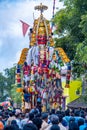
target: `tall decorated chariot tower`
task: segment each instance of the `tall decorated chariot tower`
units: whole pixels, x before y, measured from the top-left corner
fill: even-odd
[[[29,48],[24,48],[22,51],[17,67],[16,79],[17,85],[17,90],[18,92],[22,92],[22,109],[30,109],[36,107],[34,106],[42,105],[42,110],[44,111],[49,110],[54,108],[57,109],[60,107],[64,107],[65,103],[64,101],[65,97],[63,97],[63,92],[61,80],[61,67],[67,64],[68,65],[67,69],[66,80],[66,87],[69,87],[70,76],[71,68],[69,63],[70,61],[62,48],[55,48],[55,44],[53,39],[52,36],[52,31],[50,26],[50,22],[45,18],[44,18],[43,14],[44,10],[47,10],[48,8],[47,6],[40,4],[39,6],[35,6],[35,10],[41,11],[40,12],[40,16],[39,18],[34,20],[33,28],[31,29],[30,30],[29,37],[30,41],[29,44]]]

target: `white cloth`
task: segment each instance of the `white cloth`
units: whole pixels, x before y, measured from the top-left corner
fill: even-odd
[[[43,94],[43,99],[47,99],[47,93],[45,91]]]
[[[31,47],[28,52],[26,59],[27,64],[30,66],[31,66],[32,56],[32,51],[33,47]]]
[[[29,119],[28,118],[24,118],[26,119],[21,120],[21,127],[23,128],[26,123],[27,125],[27,123]]]
[[[54,52],[54,48],[53,47],[49,47],[49,60],[52,60],[52,57]]]
[[[66,126],[65,128],[60,122],[58,125],[60,128],[60,130],[67,130]]]
[[[37,45],[35,48],[35,60],[34,65],[38,65],[38,61],[39,51],[39,47]]]
[[[21,130],[21,120],[20,119],[16,119],[17,124]]]
[[[31,47],[28,52],[26,59],[27,64],[31,66],[31,62],[33,59],[34,65],[38,65],[38,59],[39,51],[39,47],[35,45],[36,46]]]
[[[42,125],[40,130],[47,130],[45,129],[49,126],[47,122],[43,120]]]
[[[23,80],[26,82],[30,80],[30,77],[26,75],[24,75]]]

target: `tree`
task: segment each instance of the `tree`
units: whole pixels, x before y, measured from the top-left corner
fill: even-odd
[[[0,101],[4,101],[8,95],[9,96],[11,97],[12,93],[11,94],[12,84],[15,84],[15,72],[16,68],[14,67],[13,67],[9,69],[8,68],[4,70],[5,72],[5,74],[0,73]]]
[[[5,75],[7,82],[7,90],[9,94],[10,97],[11,95],[12,84],[15,84],[15,75],[16,67],[11,67],[13,68],[7,69],[9,68],[5,69]]]
[[[13,67],[9,69],[7,68],[4,70],[5,72],[4,76],[1,72],[0,75],[0,100],[1,102],[5,100],[7,96],[8,98],[8,96],[11,97],[12,101],[18,104],[21,104],[22,98],[22,93],[20,93],[16,92],[17,87],[15,83],[15,76],[16,72],[15,74],[16,70],[16,67]]]
[[[22,93],[20,92],[21,93],[17,92],[16,93],[17,87],[15,84],[12,85],[11,94],[12,92],[11,96],[12,100],[16,103],[19,104],[21,104],[22,100]]]
[[[7,86],[7,81],[5,75],[4,77],[2,73],[0,73],[0,101],[3,101],[4,99],[4,93]]]
[[[76,50],[76,55],[74,56],[73,69],[73,74],[75,75],[77,72],[77,77],[79,77],[84,74],[86,73],[87,65],[87,46],[83,46],[85,45],[83,43],[79,43]]]
[[[64,4],[65,8],[61,10],[56,13],[54,18],[53,21],[57,28],[56,27],[55,33],[58,34],[58,39],[55,39],[56,43],[56,46],[59,46],[63,48],[70,58],[72,62],[73,69],[72,73],[73,71],[74,78],[77,77],[75,78],[79,77],[84,76],[83,84],[84,84],[83,88],[85,88],[84,91],[86,93],[82,95],[84,101],[87,102],[87,0],[59,0],[65,3]]]
[[[62,9],[56,13],[54,18],[53,21],[56,26],[55,34],[59,35],[58,36],[58,39],[55,39],[56,43],[56,46],[59,46],[63,48],[70,58],[72,62],[73,60],[74,65],[73,63],[74,72],[78,73],[77,74],[77,76],[80,76],[83,72],[84,74],[86,64],[87,56],[86,50],[87,46],[87,1],[85,0],[59,0],[65,3],[64,4],[65,8],[63,9]],[[80,50],[77,49],[79,48]]]

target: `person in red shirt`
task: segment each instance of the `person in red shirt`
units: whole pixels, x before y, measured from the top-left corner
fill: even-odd
[[[28,87],[29,83],[29,79],[30,67],[31,66],[27,65],[27,62],[24,62],[23,70],[24,80],[24,86],[27,85]]]
[[[27,65],[27,62],[24,62],[23,70],[23,74],[28,76],[30,71],[30,66]]]

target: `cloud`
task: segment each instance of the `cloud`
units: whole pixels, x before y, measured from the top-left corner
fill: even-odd
[[[27,35],[24,37],[23,38],[22,31],[22,26],[20,20],[22,20],[29,24],[31,28],[33,25],[33,15],[34,17],[34,18],[38,18],[40,13],[39,12],[34,10],[34,6],[35,6],[41,3],[42,2],[43,4],[48,6],[48,10],[44,12],[44,16],[49,20],[52,18],[53,2],[53,0],[20,0],[4,0],[6,1],[0,0],[0,71],[4,71],[2,70],[9,67],[12,67],[12,63],[13,64],[17,62],[18,62],[19,56],[22,49],[29,46],[29,40]],[[56,7],[62,8],[63,6],[63,4],[56,1]],[[57,11],[56,9],[55,12]]]

